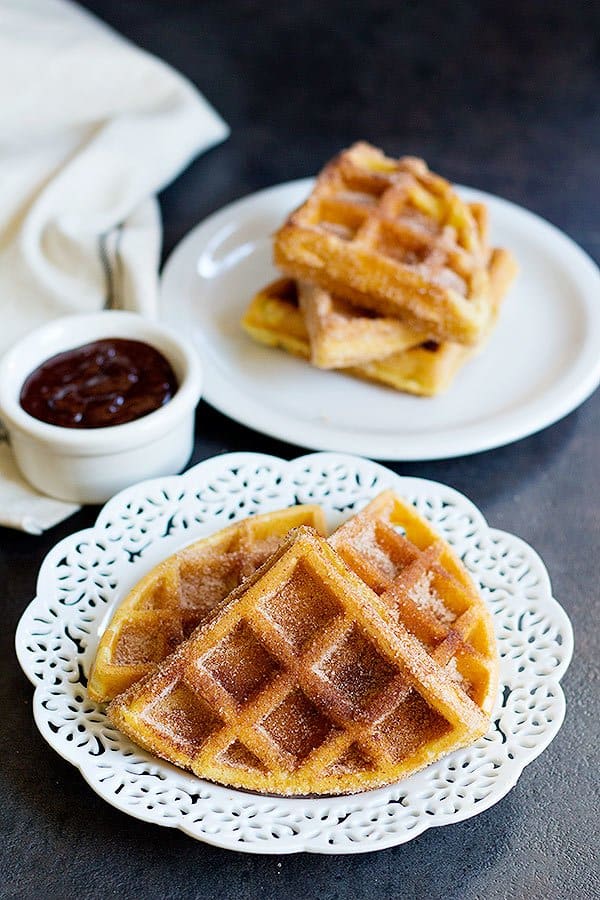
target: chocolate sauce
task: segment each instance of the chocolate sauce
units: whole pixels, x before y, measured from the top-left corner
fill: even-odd
[[[38,420],[54,425],[69,428],[97,428],[123,424],[143,417],[167,403],[176,392],[178,385],[171,365],[159,351],[144,342],[115,338],[107,338],[83,345],[49,358],[30,374],[24,382],[20,395],[20,404],[25,411]]]

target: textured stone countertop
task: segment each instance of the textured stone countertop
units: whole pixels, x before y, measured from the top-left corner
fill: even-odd
[[[574,621],[576,652],[564,682],[568,705],[565,725],[548,750],[527,768],[517,785],[497,806],[462,824],[429,831],[405,846],[366,855],[269,857],[249,856],[218,850],[171,830],[144,824],[114,810],[89,789],[77,772],[46,746],[31,718],[31,687],[18,667],[12,646],[16,622],[34,591],[38,566],[49,548],[62,537],[93,522],[97,510],[89,508],[40,538],[0,529],[0,579],[4,595],[5,622],[1,637],[0,715],[2,723],[0,896],[20,898],[318,898],[322,900],[370,898],[590,898],[600,896],[597,825],[599,753],[599,457],[600,393],[574,413],[543,432],[499,450],[444,462],[393,465],[394,470],[445,482],[470,496],[491,524],[520,535],[537,549],[548,566],[556,594]],[[202,0],[88,0],[86,5],[134,41],[169,61],[196,82],[233,128],[230,139],[195,162],[162,196],[166,253],[198,221],[227,202],[264,186],[314,173],[327,158],[354,139],[365,137],[392,154],[415,153],[452,179],[502,195],[548,218],[582,245],[597,261],[600,256],[598,157],[600,149],[599,7],[581,2],[351,2],[306,0],[300,3]],[[248,430],[201,404],[194,462],[223,451],[256,450],[292,458],[302,450]]]

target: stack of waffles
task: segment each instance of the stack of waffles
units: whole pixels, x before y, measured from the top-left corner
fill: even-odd
[[[316,506],[301,506],[244,520],[176,554],[151,571],[118,608],[100,642],[88,687],[91,699],[107,703],[112,723],[145,749],[206,779],[262,793],[294,795],[351,793],[394,782],[482,736],[487,728],[497,688],[497,654],[490,614],[461,562],[411,506],[387,490],[326,538],[323,512]]]
[[[326,164],[306,202],[293,212],[275,236],[275,262],[285,276],[263,288],[251,301],[241,325],[257,342],[285,349],[323,369],[332,369],[418,395],[435,395],[447,389],[462,365],[482,348],[496,322],[501,303],[516,273],[516,262],[507,250],[489,247],[486,206],[462,201],[447,181],[431,172],[423,160],[410,157],[393,160],[366,143],[357,143]]]

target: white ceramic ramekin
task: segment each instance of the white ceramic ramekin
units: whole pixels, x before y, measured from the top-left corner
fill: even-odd
[[[40,491],[57,498],[79,503],[102,503],[122,489],[143,479],[179,472],[189,459],[193,446],[194,412],[201,395],[202,375],[200,361],[193,347],[169,328],[129,312],[110,311],[96,314],[70,316],[55,320],[31,333],[7,352],[0,362],[0,419],[7,428],[17,464],[26,479]],[[111,337],[144,341],[161,351],[173,367],[179,386],[173,398],[161,408],[135,421],[110,427],[93,429],[74,429],[59,427],[37,420],[24,411],[19,402],[20,391],[27,376],[49,357],[92,341]]]

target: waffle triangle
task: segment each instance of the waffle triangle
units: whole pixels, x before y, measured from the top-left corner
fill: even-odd
[[[323,168],[307,201],[292,213],[275,235],[275,263],[286,275],[315,284],[360,306],[370,308],[383,315],[396,316],[436,340],[476,345],[487,327],[487,248],[482,242],[476,218],[447,181],[431,172],[423,160],[407,157],[396,160],[384,156],[381,152],[363,141],[343,151]]]
[[[370,310],[363,310],[317,286],[306,282],[298,282],[298,299],[310,340],[311,362],[318,367],[326,369],[346,368],[381,359],[427,342],[428,335],[404,324],[400,319],[374,315]]]
[[[106,702],[149,672],[181,643],[213,608],[270,556],[290,529],[300,525],[308,525],[325,534],[325,522],[322,510],[317,505],[299,505],[291,508],[249,517],[189,546],[165,560],[155,567],[136,585],[117,609],[100,641],[88,685],[89,697],[97,702]]]
[[[334,295],[321,288],[317,289],[321,298],[321,310],[310,300],[303,302],[304,310],[300,308],[300,289],[293,279],[278,279],[263,288],[253,297],[242,319],[242,327],[257,342],[282,349],[301,358],[316,360],[320,366],[334,364],[342,366],[338,371],[365,380],[386,385],[397,390],[424,396],[434,396],[446,391],[464,364],[483,349],[486,339],[495,325],[504,298],[516,274],[516,264],[512,254],[503,249],[494,248],[491,252],[488,264],[489,290],[486,298],[487,328],[479,345],[474,348],[447,341],[439,343],[431,340],[387,354],[391,344],[381,342],[381,328],[386,329],[392,320],[385,317],[366,320],[364,312],[357,307],[352,308],[344,301],[336,300],[337,327],[331,328],[331,317],[322,307],[334,302]],[[396,319],[395,340],[400,333],[410,334],[408,326]],[[485,222],[477,207],[472,205],[484,234]],[[376,348],[383,353],[381,357],[372,358]],[[360,355],[370,358],[357,363]]]
[[[465,690],[392,613],[389,606],[351,570],[329,544],[308,527],[292,530],[275,554],[227,599],[177,650],[145,678],[114,699],[107,711],[112,722],[141,746],[203,778],[259,792],[291,795],[351,793],[396,781],[457,748],[469,744],[486,731],[487,719]]]
[[[498,653],[491,614],[464,566],[446,542],[441,539],[414,507],[403,502],[392,490],[382,493],[357,514],[348,520],[331,535],[329,542],[355,572],[377,593],[388,608],[392,617],[418,638],[427,651],[463,688],[486,715],[490,714],[496,698],[498,681]]]

